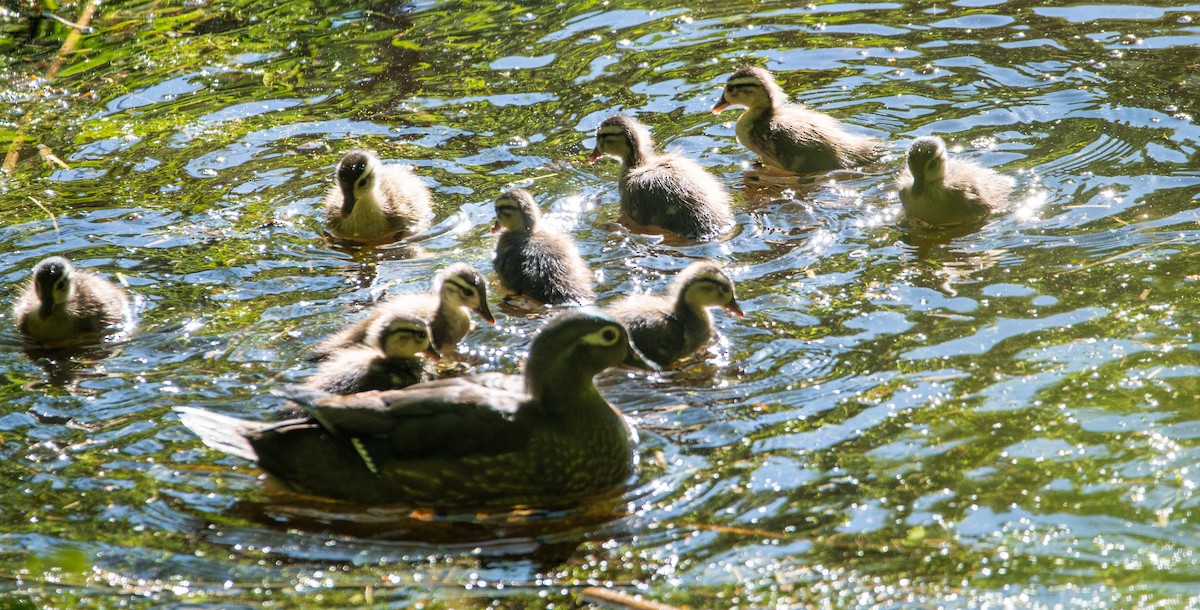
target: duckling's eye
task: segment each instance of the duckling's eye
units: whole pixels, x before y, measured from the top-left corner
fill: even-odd
[[[56,282],[55,286],[57,290],[65,290],[67,286],[67,281],[65,277]]]
[[[364,177],[358,181],[357,186],[361,188],[361,187],[365,187],[367,184],[367,179],[368,178]]]
[[[421,340],[422,341],[426,339],[426,333],[423,331],[414,331],[414,333],[413,333],[417,340]]]
[[[610,327],[605,329],[601,333],[601,340],[607,345],[611,345],[616,343],[619,337],[619,334],[615,328]]]
[[[475,296],[475,291],[469,288],[465,288],[461,290],[464,297],[471,298]]]

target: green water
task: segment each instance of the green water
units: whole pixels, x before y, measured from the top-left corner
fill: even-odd
[[[115,353],[64,360],[30,359],[9,322],[0,334],[0,589],[5,607],[209,604],[216,606],[579,607],[585,586],[600,585],[691,608],[1186,607],[1200,599],[1198,484],[1200,365],[1196,343],[1200,181],[1200,4],[953,2],[502,3],[116,2],[104,4],[54,80],[41,80],[68,31],[25,2],[0,12],[0,150],[27,134],[15,172],[0,181],[0,292],[13,299],[36,261],[55,253],[125,281],[138,299],[139,331]],[[268,390],[310,374],[306,349],[384,294],[427,289],[432,273],[457,260],[490,270],[492,198],[512,183],[533,189],[554,226],[571,232],[600,278],[598,303],[661,287],[692,258],[717,257],[736,280],[746,320],[716,315],[722,338],[706,361],[657,375],[609,374],[600,390],[643,430],[639,484],[619,498],[556,513],[438,516],[270,502],[251,463],[210,451],[178,423],[170,408],[184,404],[260,420],[279,404]],[[893,154],[877,169],[826,175],[809,184],[747,187],[742,172],[753,158],[733,137],[734,113],[709,113],[727,74],[747,62],[767,66],[791,95],[889,143]],[[679,246],[617,226],[616,165],[584,163],[595,125],[617,111],[636,114],[665,146],[697,159],[734,191],[738,232],[722,242]],[[324,241],[316,210],[340,153],[358,145],[413,164],[434,190],[438,220],[417,250],[347,251]],[[977,232],[943,242],[913,239],[898,227],[894,178],[908,140],[940,134],[959,153],[1015,177],[1020,206]],[[463,346],[474,369],[515,372],[541,319],[511,305],[494,304],[499,324],[476,330]],[[72,21],[83,7],[71,2],[49,10]]]

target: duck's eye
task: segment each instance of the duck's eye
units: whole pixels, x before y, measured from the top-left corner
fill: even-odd
[[[366,177],[363,177],[358,180],[357,186],[361,188],[366,187],[368,181]]]
[[[601,333],[601,338],[605,345],[611,345],[616,343],[619,337],[619,332],[614,328],[610,327],[605,329]]]
[[[57,290],[66,290],[68,283],[65,277],[56,282],[55,286]]]
[[[476,294],[474,290],[469,288],[465,288],[461,290],[464,297],[469,298],[473,298]]]
[[[423,331],[414,331],[413,334],[415,336],[417,340],[422,341],[426,340],[427,337],[425,332]]]

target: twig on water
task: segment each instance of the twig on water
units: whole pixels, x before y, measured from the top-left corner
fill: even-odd
[[[73,51],[84,31],[88,31],[90,22],[99,6],[99,0],[88,0],[88,1],[46,73],[44,80],[49,81],[54,78],[65,62],[66,57]],[[15,136],[10,144],[2,165],[0,169],[11,175],[19,158],[20,149],[27,136],[27,132],[34,114],[34,109],[37,105],[33,104],[22,118]]]
[[[57,238],[60,243],[62,242],[61,233],[55,214],[46,207],[38,200],[30,195],[29,198],[33,202],[51,218]]]
[[[617,590],[599,587],[588,587],[581,592],[581,599],[589,603],[630,610],[680,610],[676,607],[632,596]]]

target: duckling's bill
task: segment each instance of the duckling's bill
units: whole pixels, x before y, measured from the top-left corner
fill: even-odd
[[[728,303],[724,304],[724,309],[740,318],[744,318],[745,314],[740,305],[734,298],[731,298]]]

